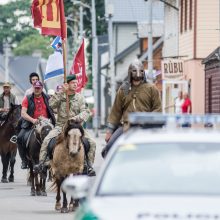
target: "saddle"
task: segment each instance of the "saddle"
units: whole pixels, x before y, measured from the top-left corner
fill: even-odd
[[[27,149],[30,141],[30,138],[33,132],[34,132],[34,128],[32,128],[32,129],[26,132],[23,138],[24,144],[23,142],[24,145],[22,146],[26,146]]]
[[[53,154],[56,143],[56,137],[55,137],[51,139],[48,145],[47,152],[47,154],[50,160],[54,159],[53,158]],[[89,153],[90,145],[87,138],[83,137],[82,139],[82,143],[84,147],[86,158],[87,156],[88,151]]]

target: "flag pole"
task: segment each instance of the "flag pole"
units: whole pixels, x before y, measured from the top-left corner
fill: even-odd
[[[64,70],[64,80],[65,84],[67,81],[66,77],[67,73],[65,72],[67,72],[66,63],[66,41],[64,38],[62,41],[63,58]]]
[[[67,32],[67,25],[66,18],[63,22],[63,19],[61,18],[65,18],[64,6],[63,0],[59,0],[60,10],[60,16],[61,32],[62,43],[63,57],[64,74],[64,83],[67,83],[67,76],[66,59],[67,61],[66,52],[66,48]],[[66,91],[66,107],[67,115],[67,119],[69,119],[69,102],[68,91]]]

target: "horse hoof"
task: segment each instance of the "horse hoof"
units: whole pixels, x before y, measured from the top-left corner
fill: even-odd
[[[61,209],[61,204],[60,203],[56,203],[55,208],[55,210],[60,211]]]
[[[75,205],[71,204],[69,206],[69,212],[74,212],[75,210],[74,206]]]
[[[68,213],[69,211],[67,207],[64,208],[63,206],[61,209],[61,213]]]
[[[41,192],[40,191],[36,191],[36,195],[39,196],[41,196]]]
[[[41,196],[47,196],[47,193],[44,191],[42,191],[41,194]]]
[[[10,182],[14,182],[14,177],[9,177],[8,180]]]
[[[36,192],[35,191],[31,191],[30,195],[32,196],[36,196]]]
[[[8,183],[8,182],[7,178],[3,178],[2,176],[1,182],[4,183]]]

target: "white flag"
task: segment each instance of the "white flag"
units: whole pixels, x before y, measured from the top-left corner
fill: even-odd
[[[60,76],[64,74],[63,59],[63,57],[61,53],[56,51],[51,55],[49,56],[46,67],[46,72],[44,77],[44,81],[46,81],[53,78]]]

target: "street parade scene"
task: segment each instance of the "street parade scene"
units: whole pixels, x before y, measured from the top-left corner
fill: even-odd
[[[220,220],[220,0],[0,0],[0,185],[0,220],[142,220],[151,219],[166,220]]]

